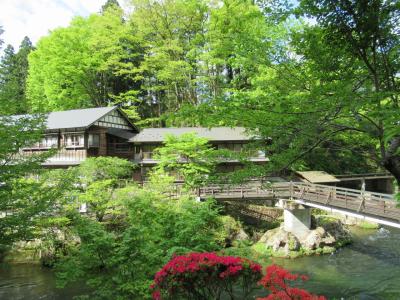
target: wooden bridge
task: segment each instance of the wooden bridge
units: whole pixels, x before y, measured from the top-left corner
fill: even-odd
[[[332,186],[323,185],[299,182],[281,182],[283,183],[263,184],[249,184],[237,187],[237,186],[222,185],[200,188],[197,192],[200,198],[205,198],[212,197],[218,200],[237,200],[241,201],[252,200],[260,200],[291,201],[309,207],[313,207],[363,219],[394,227],[400,228],[400,208],[397,208],[397,202],[392,195],[386,194],[369,192]]]

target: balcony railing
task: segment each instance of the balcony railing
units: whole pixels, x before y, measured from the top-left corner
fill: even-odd
[[[82,149],[78,150],[68,150],[62,149],[54,154],[54,155],[47,159],[46,163],[52,163],[73,162],[79,162],[83,161],[87,158],[87,154],[86,150]],[[45,151],[21,151],[19,155],[27,157],[28,156],[36,155],[41,153],[45,153]]]
[[[87,158],[87,154],[86,150],[67,151],[61,150],[47,160],[47,162],[73,162],[71,161],[79,162],[83,161]]]

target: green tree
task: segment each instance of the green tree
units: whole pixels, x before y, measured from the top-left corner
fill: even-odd
[[[203,80],[208,88],[207,95],[203,95],[204,100],[222,98],[227,91],[248,89],[251,85],[250,81],[253,75],[258,72],[258,65],[268,63],[268,58],[267,51],[269,50],[268,43],[269,28],[261,11],[252,1],[228,0],[223,0],[221,5],[211,6],[210,15],[210,20],[207,28],[205,49],[207,49],[202,58],[205,62],[205,67]]]
[[[135,74],[126,75],[123,70],[127,68],[134,69],[140,59],[140,49],[135,36],[122,18],[122,10],[116,7],[107,9],[102,15],[96,14],[91,15],[87,18],[78,17],[74,18],[68,27],[56,29],[38,42],[37,49],[30,54],[29,59],[30,68],[27,83],[27,93],[33,111],[49,111],[119,104],[126,107],[134,103],[139,85]],[[135,116],[134,106],[131,106],[131,116]]]
[[[179,136],[167,135],[165,139],[164,146],[156,149],[155,159],[159,160],[158,164],[155,167],[155,173],[160,172],[163,174],[170,174],[171,176],[175,176],[179,179],[183,179],[184,183],[187,188],[196,188],[206,183],[209,177],[215,168],[217,161],[218,151],[210,147],[209,141],[205,138],[198,137],[195,133],[187,133]]]
[[[87,217],[77,215],[72,221],[74,232],[79,236],[81,243],[79,247],[61,259],[56,268],[58,284],[62,286],[73,281],[85,282],[91,289],[90,298],[107,299],[112,297],[118,299],[150,299],[149,287],[154,273],[176,253],[180,254],[192,251],[213,251],[219,249],[219,232],[221,228],[217,210],[212,202],[197,203],[192,199],[183,198],[172,202],[161,193],[134,187],[128,187],[117,192],[117,198],[121,206],[121,220],[111,225],[95,221]]]
[[[79,183],[82,187],[82,192],[77,195],[78,203],[87,205],[89,212],[94,214],[97,220],[101,222],[108,211],[109,212],[116,208],[115,197],[116,190],[122,185],[122,181],[130,181],[132,177],[132,172],[134,168],[134,164],[126,160],[114,157],[99,157],[95,158],[89,158],[82,163],[76,170],[72,170],[79,176]]]
[[[398,35],[393,34],[396,27],[395,5],[391,2],[380,3],[357,1],[351,4],[344,1],[303,1],[300,12],[316,18],[316,24],[310,25],[302,20],[272,18],[273,30],[269,29],[263,39],[269,41],[265,49],[268,59],[261,62],[249,78],[250,86],[240,89],[232,89],[223,97],[218,97],[199,107],[190,117],[199,116],[206,125],[222,124],[241,125],[260,137],[259,144],[267,149],[271,162],[266,165],[267,171],[281,171],[289,169],[304,169],[316,167],[337,172],[371,171],[381,168],[388,170],[397,178],[398,144],[398,90]],[[337,160],[342,161],[341,167],[337,168]]]
[[[0,102],[1,110],[2,114],[14,114],[16,111],[16,97],[18,89],[19,89],[17,73],[16,72],[16,57],[14,49],[11,45],[6,45],[8,46],[4,49],[4,53],[1,59],[0,64]]]
[[[106,3],[102,5],[100,13],[103,14],[107,11],[106,10],[110,9],[111,7],[111,9],[120,8],[120,6],[117,0],[108,0],[105,2]]]
[[[133,28],[137,28],[138,34],[145,48],[144,61],[140,66],[143,76],[141,103],[141,114],[149,118],[148,122],[154,126],[164,127],[166,123],[166,116],[175,112],[184,104],[196,105],[199,101],[198,91],[201,87],[197,84],[199,69],[199,57],[203,50],[205,26],[207,19],[207,6],[205,1],[192,0],[160,1],[139,0],[133,1],[134,9],[130,19]]]
[[[49,184],[45,181],[34,177],[42,172],[41,163],[45,161],[50,154],[46,155],[36,155],[26,156],[20,155],[20,149],[30,146],[41,138],[43,123],[42,119],[36,116],[30,117],[29,116],[17,118],[3,116],[0,119],[0,209],[1,216],[0,221],[0,245],[6,245],[10,246],[15,240],[28,239],[34,237],[36,233],[36,225],[38,221],[51,213],[54,199],[58,197],[58,191],[62,191],[64,182],[60,181],[56,184]]]
[[[78,172],[80,175],[80,181],[87,185],[97,181],[104,180],[129,180],[135,165],[128,160],[122,159],[115,157],[93,157],[85,160],[78,168]]]
[[[28,61],[28,56],[30,52],[34,50],[32,43],[29,38],[30,37],[25,36],[20,45],[18,51],[15,56],[16,64],[16,70],[15,70],[18,82],[18,88],[15,92],[15,96],[12,100],[16,102],[17,109],[16,109],[15,113],[19,114],[26,113],[29,111],[26,94],[26,82],[28,75],[29,66]]]
[[[399,79],[400,63],[399,59],[400,40],[397,30],[400,5],[399,1],[389,1],[363,0],[351,2],[345,1],[319,1],[305,0],[301,2],[300,10],[304,15],[314,17],[317,21],[317,25],[309,27],[299,39],[299,52],[307,59],[318,67],[320,74],[324,72],[330,75],[324,77],[330,87],[320,92],[333,94],[329,97],[338,103],[335,110],[342,109],[336,114],[341,124],[337,124],[350,133],[354,132],[361,133],[365,139],[371,139],[375,147],[371,152],[369,156],[375,159],[379,165],[393,174],[400,183],[400,130],[398,125],[399,99]],[[339,92],[343,86],[334,74],[343,74],[347,81],[345,89]],[[316,38],[320,38],[320,51],[310,45]],[[335,62],[341,62],[335,66],[328,60],[336,56]],[[325,53],[322,58],[317,57],[321,50]],[[331,112],[332,118],[335,112]]]
[[[26,92],[26,81],[28,70],[28,62],[27,60],[28,54],[34,49],[28,37],[25,37],[22,42],[17,53],[16,53],[11,45],[8,45],[4,51],[4,55],[1,59],[0,68],[0,102],[1,106],[8,109],[2,109],[3,113],[12,114],[19,114],[26,113],[28,109],[27,107]]]

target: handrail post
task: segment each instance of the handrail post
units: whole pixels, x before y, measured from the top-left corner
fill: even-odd
[[[290,196],[290,200],[293,200],[294,188],[293,183],[294,182],[290,181],[289,190]]]

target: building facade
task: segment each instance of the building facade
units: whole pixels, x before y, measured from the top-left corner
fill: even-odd
[[[194,132],[200,137],[207,138],[214,149],[227,149],[237,153],[243,151],[252,139],[245,131],[244,128],[238,127],[233,128],[225,127],[203,128],[199,127],[171,128],[147,128],[140,131],[126,116],[118,107],[102,107],[49,113],[47,117],[46,130],[42,140],[28,148],[20,149],[21,155],[30,155],[56,148],[56,154],[45,162],[44,166],[51,168],[63,168],[78,165],[88,157],[107,156],[113,156],[128,159],[136,163],[139,167],[134,175],[134,179],[141,181],[145,180],[148,172],[158,162],[154,157],[154,150],[163,145],[166,136],[170,134],[178,136],[185,133]],[[238,160],[225,161],[220,162],[218,167],[220,171],[233,171],[243,166]],[[263,151],[252,150],[248,152],[249,160],[259,164],[269,161]]]

